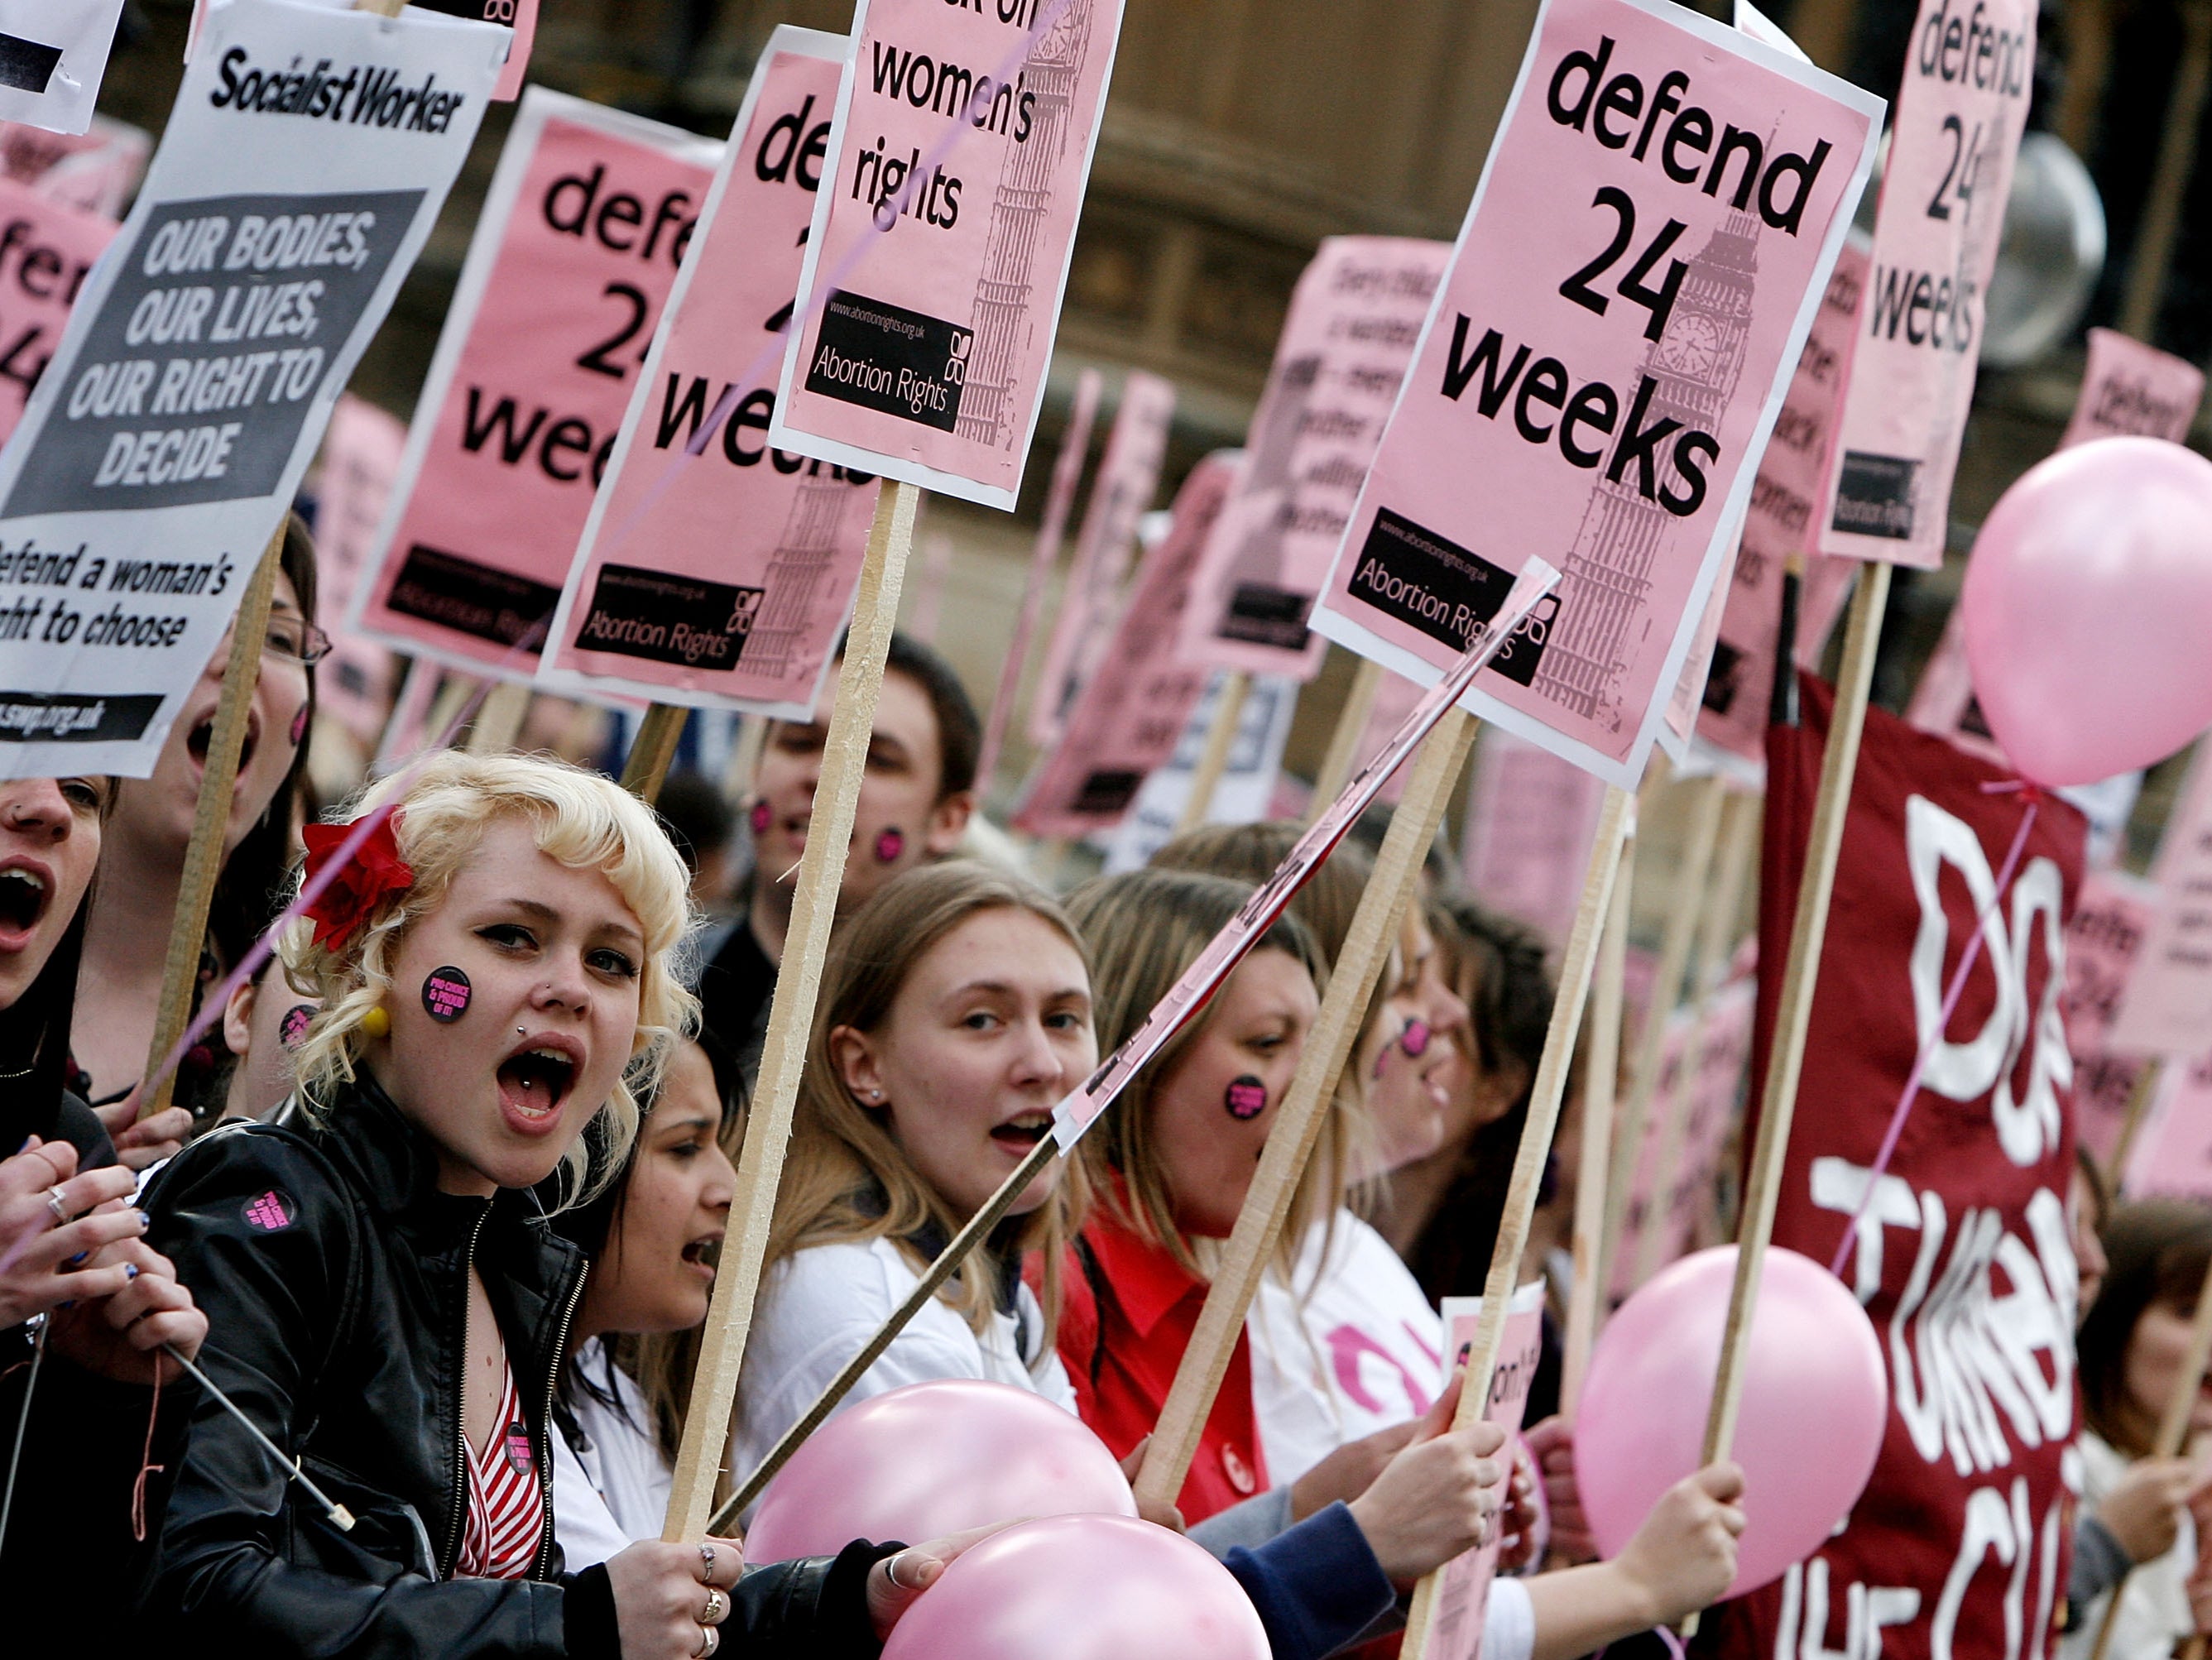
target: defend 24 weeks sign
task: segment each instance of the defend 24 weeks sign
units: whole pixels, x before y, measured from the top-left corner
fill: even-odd
[[[1315,616],[1318,632],[1429,685],[1488,627],[1515,573],[1533,556],[1565,573],[1556,593],[1470,690],[1466,707],[1625,787],[1634,787],[1711,594],[1871,162],[1881,101],[1740,32],[1652,0],[1547,0],[1441,290]]]

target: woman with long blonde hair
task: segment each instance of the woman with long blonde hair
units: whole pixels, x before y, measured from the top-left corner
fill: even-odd
[[[654,1660],[712,1655],[727,1633],[747,1653],[866,1653],[897,1605],[878,1552],[858,1545],[837,1559],[746,1573],[735,1541],[635,1545],[580,1575],[565,1575],[552,1523],[550,1408],[583,1278],[580,1252],[549,1234],[535,1189],[554,1179],[566,1200],[586,1188],[588,1136],[605,1171],[620,1163],[673,1039],[694,1013],[671,960],[690,921],[685,870],[646,806],[603,777],[550,761],[446,753],[407,781],[372,787],[358,809],[393,808],[283,942],[287,972],[322,1004],[299,1051],[299,1094],[279,1120],[217,1129],[173,1159],[147,1192],[150,1241],[173,1256],[211,1323],[202,1365],[285,1462],[210,1399],[202,1399],[152,1554],[141,1612],[166,1640],[274,1655],[583,1656]],[[310,827],[308,873],[335,855],[342,827]],[[295,1467],[349,1515],[329,1512],[290,1479]]]

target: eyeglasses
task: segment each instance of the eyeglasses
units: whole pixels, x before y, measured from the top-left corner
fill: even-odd
[[[318,626],[297,616],[272,615],[268,620],[264,639],[264,655],[309,667],[329,655],[334,646],[330,635]],[[226,656],[234,635],[234,618],[217,648],[216,656]]]

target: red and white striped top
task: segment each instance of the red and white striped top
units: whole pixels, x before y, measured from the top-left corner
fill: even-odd
[[[543,1501],[532,1442],[510,1367],[502,1360],[501,1390],[497,1420],[501,1426],[481,1456],[465,1443],[469,1488],[466,1523],[454,1577],[518,1579],[526,1576],[537,1555],[543,1523]]]

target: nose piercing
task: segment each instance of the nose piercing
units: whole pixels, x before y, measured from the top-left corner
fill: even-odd
[[[526,1036],[526,1028],[519,1025],[515,1029],[518,1036]]]

